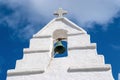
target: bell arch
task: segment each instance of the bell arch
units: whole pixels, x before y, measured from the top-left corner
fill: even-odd
[[[54,31],[53,34],[53,39],[55,40],[59,38],[66,38],[67,40],[67,32],[69,31],[62,29],[58,29]]]
[[[53,39],[53,52],[52,56],[55,58],[62,57],[66,57],[68,55],[67,52],[67,32],[69,31],[62,29],[58,29],[53,32],[53,37],[52,35]],[[56,45],[57,44],[65,48],[65,52],[59,54],[60,53],[56,54],[58,53],[55,53],[56,48],[55,50]],[[58,43],[61,42],[61,44]]]

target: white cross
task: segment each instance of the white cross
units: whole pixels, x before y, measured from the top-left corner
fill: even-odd
[[[61,8],[59,8],[58,11],[57,11],[53,14],[58,16],[56,17],[63,17],[63,15],[67,14],[67,11],[66,11]]]

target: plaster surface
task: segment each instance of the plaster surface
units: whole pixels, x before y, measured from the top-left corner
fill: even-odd
[[[17,61],[16,66],[16,68],[11,70],[8,70],[8,73],[7,80],[114,80],[111,70],[111,65],[107,64],[105,64],[103,55],[98,55],[96,48],[96,44],[90,42],[90,37],[85,30],[75,24],[66,18],[62,17],[60,18],[56,18],[54,19],[44,27],[44,28],[34,35],[33,34],[33,38],[30,41],[30,47],[23,50],[24,52],[23,59]],[[57,38],[65,38],[65,42],[66,40],[68,44],[67,43],[68,48],[67,49],[68,53],[68,57],[53,58],[54,50],[54,43]]]

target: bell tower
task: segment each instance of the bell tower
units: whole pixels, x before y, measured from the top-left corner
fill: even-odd
[[[63,16],[63,15],[67,14],[67,11],[66,11],[61,8],[53,14],[58,16],[51,21],[41,30],[34,34],[32,39],[30,39],[30,44],[29,48],[26,48],[22,51],[24,52],[23,59],[19,60],[17,60],[16,67],[15,69],[9,70],[8,69],[7,76],[7,80],[114,80],[114,79],[112,75],[111,66],[110,64],[105,64],[103,55],[98,55],[96,48],[96,44],[90,42],[90,37],[85,30],[75,24]]]

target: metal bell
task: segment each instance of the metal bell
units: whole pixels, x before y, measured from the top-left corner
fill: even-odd
[[[54,52],[60,54],[64,53],[65,52],[65,48],[62,43],[61,41],[57,41],[55,45]]]

